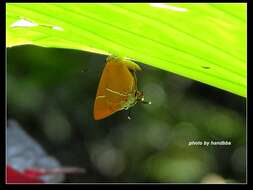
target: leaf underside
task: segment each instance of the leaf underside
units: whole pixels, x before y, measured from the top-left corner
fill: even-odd
[[[241,96],[246,97],[247,91],[247,84],[246,79],[247,73],[246,54],[247,38],[247,28],[246,3],[171,3],[173,4],[164,3],[78,3],[6,3],[6,29],[7,47],[26,44],[32,44],[45,47],[67,48],[87,51],[99,53],[107,55],[111,54],[124,57],[192,79],[224,90]]]

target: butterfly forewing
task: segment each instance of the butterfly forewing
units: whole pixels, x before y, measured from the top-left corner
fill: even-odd
[[[136,70],[140,70],[140,67],[136,64],[130,61],[127,61],[119,58],[113,57],[108,57],[107,61],[100,80],[95,101],[94,110],[94,118],[97,120],[102,119],[114,113],[123,109],[122,105],[126,102],[129,94],[134,93],[135,89],[137,88],[136,83],[136,78],[133,74]]]

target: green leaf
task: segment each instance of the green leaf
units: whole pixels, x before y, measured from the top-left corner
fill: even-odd
[[[25,44],[32,44],[47,47],[68,48],[88,51],[105,54],[112,54],[133,59],[140,62],[199,81],[244,97],[246,97],[247,92],[246,79],[247,70],[246,59],[246,32],[247,30],[246,3],[198,3],[175,3],[171,4],[159,3],[102,3],[97,4],[87,3],[82,4],[70,3],[7,3],[6,7],[7,11],[7,20],[6,24],[7,34],[7,47]]]

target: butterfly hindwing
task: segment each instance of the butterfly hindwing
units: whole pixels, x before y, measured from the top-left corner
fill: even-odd
[[[133,92],[137,87],[136,81],[135,70],[140,70],[140,67],[136,64],[130,61],[111,56],[107,58],[106,64],[101,77],[99,84],[95,101],[94,110],[94,118],[97,120],[102,119],[118,111],[122,110],[122,104],[128,99],[128,94]]]

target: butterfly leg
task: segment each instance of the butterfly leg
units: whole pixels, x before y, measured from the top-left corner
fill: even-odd
[[[128,119],[131,120],[131,109],[129,109],[128,114]]]

